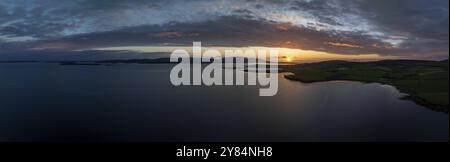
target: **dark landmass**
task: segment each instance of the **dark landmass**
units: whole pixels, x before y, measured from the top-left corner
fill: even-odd
[[[94,63],[103,64],[107,64],[124,63],[128,63],[145,64],[174,64],[179,62],[170,62],[170,58],[158,58],[156,59],[123,59],[111,60],[93,61]]]
[[[35,63],[40,61],[0,61],[0,63]]]
[[[29,61],[0,61],[0,63],[58,63],[62,65],[94,65],[115,64],[165,64],[177,64],[181,62],[181,58],[177,61],[173,62],[170,61],[170,58],[157,58],[155,59],[121,59],[107,60],[87,61],[35,61],[37,60]],[[245,58],[242,59],[244,59],[244,63],[249,63],[249,59]],[[210,63],[214,60],[211,59],[210,61],[202,61],[202,63]],[[226,63],[226,58],[222,58],[222,63]],[[193,63],[193,59],[191,57],[190,59],[190,63]],[[237,58],[233,58],[233,63],[235,63]],[[257,61],[254,63],[257,63],[258,59],[254,60]],[[269,63],[268,61],[264,61],[264,62]]]
[[[155,59],[124,59],[110,60],[90,61],[64,61],[58,62],[62,65],[93,65],[112,64],[177,64],[181,62],[181,58],[177,61],[173,62],[170,61],[170,58],[159,58]],[[244,63],[248,63],[249,61],[248,59],[244,58]],[[226,59],[227,58],[222,58],[222,63],[225,63]],[[209,61],[203,62],[201,63],[212,63],[212,60]],[[191,57],[190,59],[190,63],[193,63],[193,59]],[[233,62],[236,62],[236,59],[233,59]]]
[[[114,64],[123,63],[128,64],[132,63],[139,64],[171,64],[180,63],[178,62],[170,62],[170,58],[160,58],[156,59],[123,59],[109,60],[89,61],[39,61],[35,60],[31,61],[0,61],[0,63],[56,63],[62,65],[103,65]]]
[[[96,61],[93,62],[97,63],[128,63],[147,64],[176,64],[181,62],[181,59],[175,62],[171,62],[170,59],[171,58],[159,58],[155,59],[131,59],[123,60],[125,59],[114,60],[110,60]],[[248,63],[249,61],[250,60],[246,58],[242,58],[244,59],[244,63]],[[210,61],[202,61],[202,63],[210,63],[214,60],[211,59]],[[225,63],[227,58],[222,58],[222,63]],[[190,58],[190,63],[193,63],[193,58]],[[233,62],[236,62],[236,58],[233,58]],[[258,61],[257,58],[256,61]]]
[[[81,65],[94,66],[101,65],[103,64],[88,62],[84,62],[68,61],[65,61],[61,62],[57,62],[61,64],[59,65]]]
[[[449,87],[449,60],[439,61],[396,60],[383,60],[385,61],[364,62],[330,61],[315,63],[288,65],[281,65],[282,71],[292,73],[284,77],[288,79],[307,83],[340,80],[367,82],[368,83],[375,82],[394,86],[402,92],[408,95],[403,99],[408,99],[433,110],[448,113],[449,109],[448,103],[449,97],[448,93]]]

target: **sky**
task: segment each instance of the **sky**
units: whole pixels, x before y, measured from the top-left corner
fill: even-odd
[[[190,47],[193,41],[201,41],[204,46],[217,47],[268,47],[279,48],[286,52],[299,57],[316,54],[347,58],[369,57],[378,58],[427,59],[436,60],[447,59],[449,54],[449,0],[443,0],[130,0],[124,1],[118,0],[0,0],[0,60],[3,54],[9,56],[50,52],[56,53],[86,51],[124,50],[137,51],[144,49],[154,52],[161,47],[167,47],[165,51],[174,47]]]

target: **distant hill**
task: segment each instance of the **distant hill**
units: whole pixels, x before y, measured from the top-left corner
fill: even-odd
[[[180,63],[180,60],[175,62],[171,62],[170,59],[171,58],[159,58],[155,59],[118,59],[110,60],[90,61],[70,61],[69,60],[70,64],[67,64],[67,61],[62,61],[61,63],[65,65],[75,65],[77,64],[81,65],[90,64],[107,64],[126,63],[145,64],[175,64]],[[244,63],[248,63],[250,60],[246,58],[241,57],[244,61]],[[222,63],[225,63],[227,58],[222,58]],[[235,58],[233,60],[235,63],[236,61],[239,57]],[[190,62],[192,63],[193,62],[193,58],[190,58]],[[204,61],[206,62],[201,62],[204,63],[209,63],[212,61]],[[257,58],[256,61],[258,61]]]

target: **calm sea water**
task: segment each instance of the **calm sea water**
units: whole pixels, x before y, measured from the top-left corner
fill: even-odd
[[[410,101],[400,100],[401,95],[394,87],[377,84],[367,84],[356,82],[329,82],[308,84],[286,80],[280,75],[278,95],[271,97],[258,97],[258,86],[173,87],[169,82],[170,65],[152,65],[120,64],[109,66],[64,66],[56,64],[27,63],[25,64],[0,64],[0,141],[448,141],[449,133],[449,119],[447,114],[433,111],[417,105]]]

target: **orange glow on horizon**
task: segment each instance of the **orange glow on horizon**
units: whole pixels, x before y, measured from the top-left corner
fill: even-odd
[[[287,62],[292,62],[292,58],[288,57],[286,59]]]

